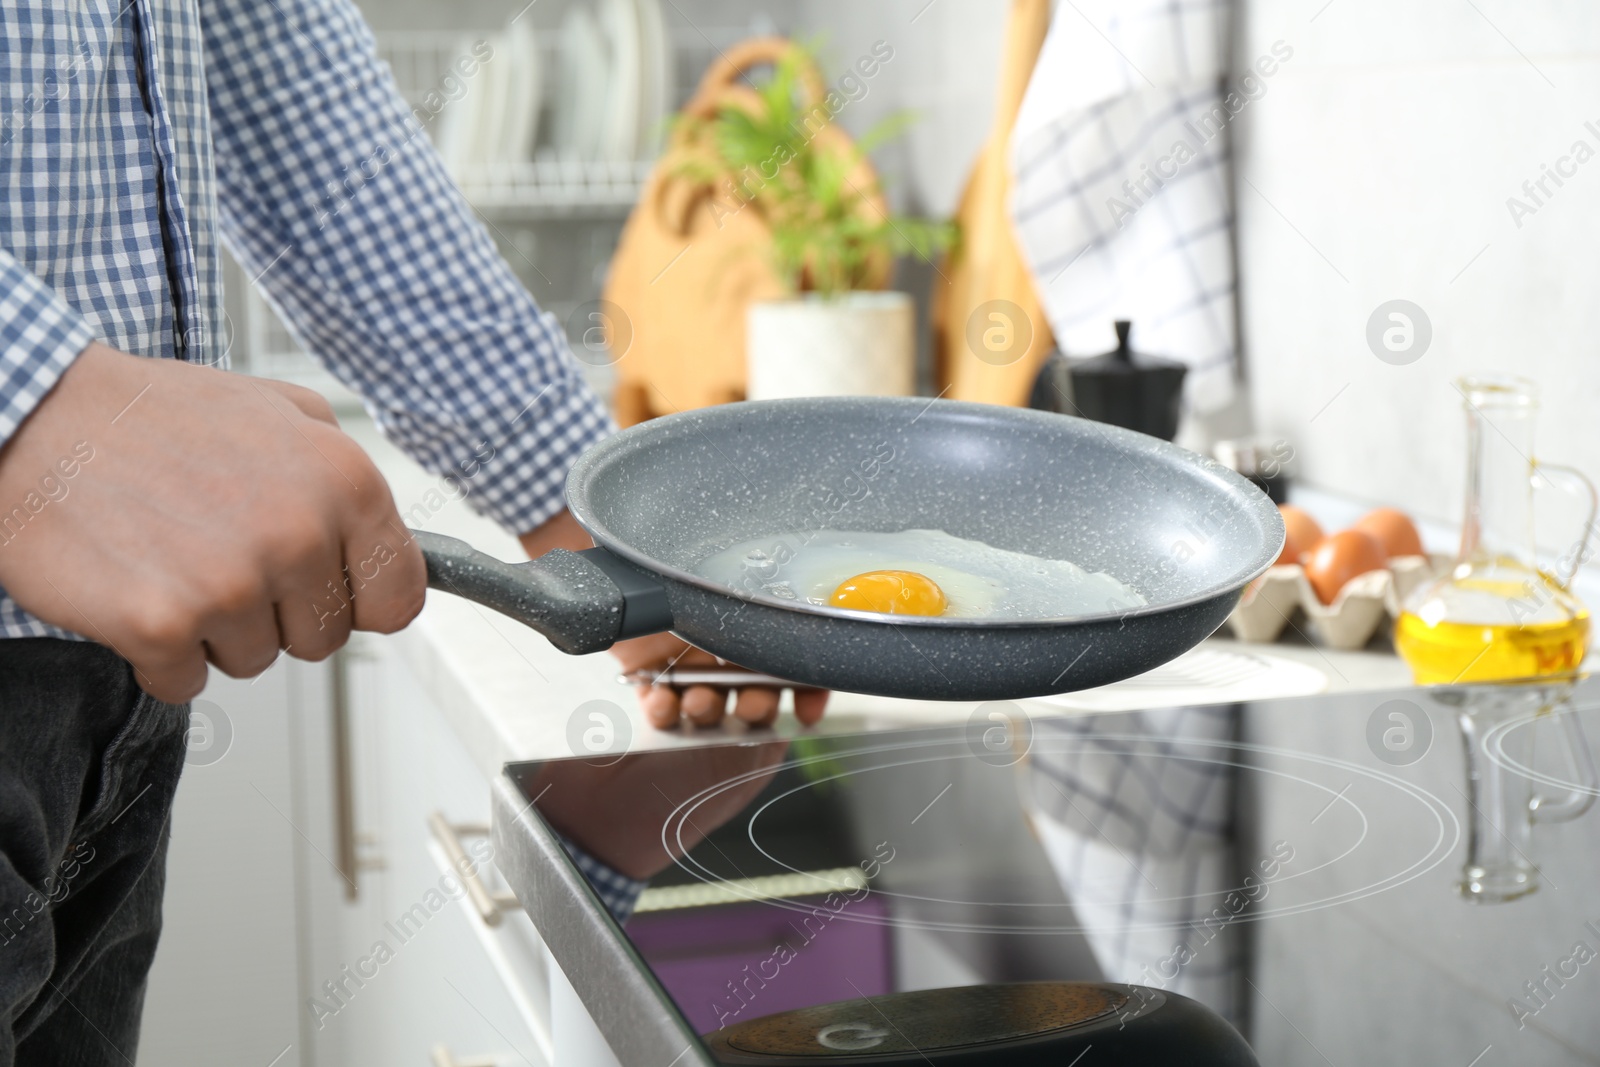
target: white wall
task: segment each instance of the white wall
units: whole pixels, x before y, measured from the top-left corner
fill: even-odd
[[[824,64],[835,78],[880,40],[894,49],[894,56],[869,83],[866,98],[847,107],[839,120],[856,135],[884,116],[908,110],[917,117],[902,141],[875,154],[897,209],[944,216],[953,212],[969,171],[991,125],[1004,25],[1009,3],[996,0],[796,0],[796,21],[803,37],[818,36]]]
[[[1511,371],[1535,378],[1546,390],[1539,454],[1600,474],[1600,359],[1594,339],[1600,327],[1600,156],[1584,166],[1518,229],[1505,202],[1582,137],[1600,153],[1600,135],[1583,128],[1600,117],[1600,8],[1574,0],[1420,0],[1402,5],[1383,0],[1244,0],[1234,65],[1241,72],[1280,38],[1295,51],[1236,124],[1242,335],[1249,381],[1248,414],[1259,430],[1291,441],[1304,483],[1367,500],[1395,503],[1424,516],[1456,521],[1464,475],[1463,422],[1452,378],[1477,370]],[[824,31],[831,59],[845,62],[881,38],[897,49],[864,102],[843,117],[856,130],[884,113],[909,106],[922,116],[903,149],[882,155],[899,204],[938,214],[952,210],[968,168],[989,127],[1006,5],[1000,0],[801,0],[797,22]],[[1366,345],[1367,320],[1377,306],[1396,297],[1416,302],[1432,320],[1433,338],[1425,355],[1407,367],[1382,363]],[[1549,529],[1550,541],[1564,541],[1568,531]]]
[[[1449,381],[1464,372],[1491,370],[1529,375],[1545,388],[1539,454],[1600,474],[1600,362],[1596,358],[1600,272],[1600,158],[1590,161],[1518,229],[1505,202],[1581,138],[1600,151],[1600,138],[1583,124],[1600,118],[1600,9],[1577,0],[1413,0],[1335,0],[1318,14],[1319,3],[1251,0],[1240,47],[1241,66],[1282,38],[1296,50],[1241,122],[1239,206],[1244,336],[1256,423],[1297,446],[1303,479],[1322,488],[1403,505],[1427,516],[1456,519],[1464,473],[1461,401]],[[1378,305],[1398,297],[1420,304],[1433,323],[1432,347],[1410,366],[1391,366],[1377,359],[1366,343],[1366,320]]]

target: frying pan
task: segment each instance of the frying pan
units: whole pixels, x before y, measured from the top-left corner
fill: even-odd
[[[432,588],[458,594],[528,624],[568,654],[605,650],[616,640],[666,630],[724,659],[804,685],[902,698],[957,700],[1015,699],[1098,686],[1150,670],[1194,646],[1224,622],[1246,584],[1276,561],[1285,535],[1277,508],[1248,481],[1208,459],[1154,438],[1111,426],[1046,412],[919,398],[811,398],[730,404],[663,417],[623,431],[588,450],[569,472],[568,508],[599,546],[582,552],[556,550],[517,565],[496,560],[455,539],[418,531]],[[713,553],[753,538],[784,534],[794,547],[820,528],[867,532],[928,528],[1109,574],[1144,595],[1146,606],[1037,621],[865,614],[773,596],[754,578],[730,586],[699,576],[694,567]]]

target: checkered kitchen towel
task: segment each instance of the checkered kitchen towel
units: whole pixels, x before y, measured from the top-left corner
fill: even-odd
[[[1231,125],[1262,84],[1258,74],[1243,88],[1226,74],[1232,0],[1076,0],[1058,7],[1020,110],[1012,139],[1014,182],[1012,219],[1058,344],[1068,356],[1089,356],[1114,348],[1113,319],[1131,319],[1136,350],[1177,358],[1190,366],[1185,399],[1194,410],[1213,411],[1233,397],[1236,372],[1235,288],[1230,148]]]
[[[1236,784],[1233,749],[1239,711],[1233,705],[1085,716],[1038,723],[1028,765],[1027,796],[1035,830],[1107,979],[1164,989],[1199,1000],[1232,1021],[1239,1022],[1245,946],[1243,932],[1247,910],[1234,826]]]

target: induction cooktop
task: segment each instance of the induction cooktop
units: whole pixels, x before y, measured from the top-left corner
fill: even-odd
[[[507,770],[554,849],[596,938],[613,938],[684,1032],[704,1036],[706,1062],[781,1062],[804,1051],[863,1064],[901,1049],[916,1063],[964,1041],[1005,1041],[1063,1029],[1074,1011],[1105,1025],[1160,998],[1199,1004],[1243,1034],[1263,1064],[1600,1064],[1600,825],[1588,738],[1600,736],[1600,683],[1320,696],[1265,703],[1039,717],[1014,704],[978,704],[965,725],[780,741],[760,734],[698,747],[517,764]]]

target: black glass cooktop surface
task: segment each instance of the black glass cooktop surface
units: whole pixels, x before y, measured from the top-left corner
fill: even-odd
[[[1095,993],[1091,1006],[1032,986],[1030,1007],[969,1016],[928,1007],[902,1031],[890,1017],[909,991],[1070,981],[1139,986],[1131,1002],[1165,993],[1195,999],[1234,1025],[1268,1064],[1600,1064],[1600,825],[1591,740],[1600,738],[1600,683],[1573,686],[1404,692],[1106,714],[1031,717],[1015,704],[980,705],[965,726],[727,744],[521,765],[511,771],[539,814],[576,850],[597,894],[621,920],[623,933],[696,1032],[722,1031],[726,1041],[783,1041],[796,1011],[847,1000],[884,1006],[882,1022],[816,1029],[841,1056],[906,1047],[920,1054],[966,1039],[1005,1040],[1047,1027],[1059,1011],[1128,1012],[1127,993]]]

